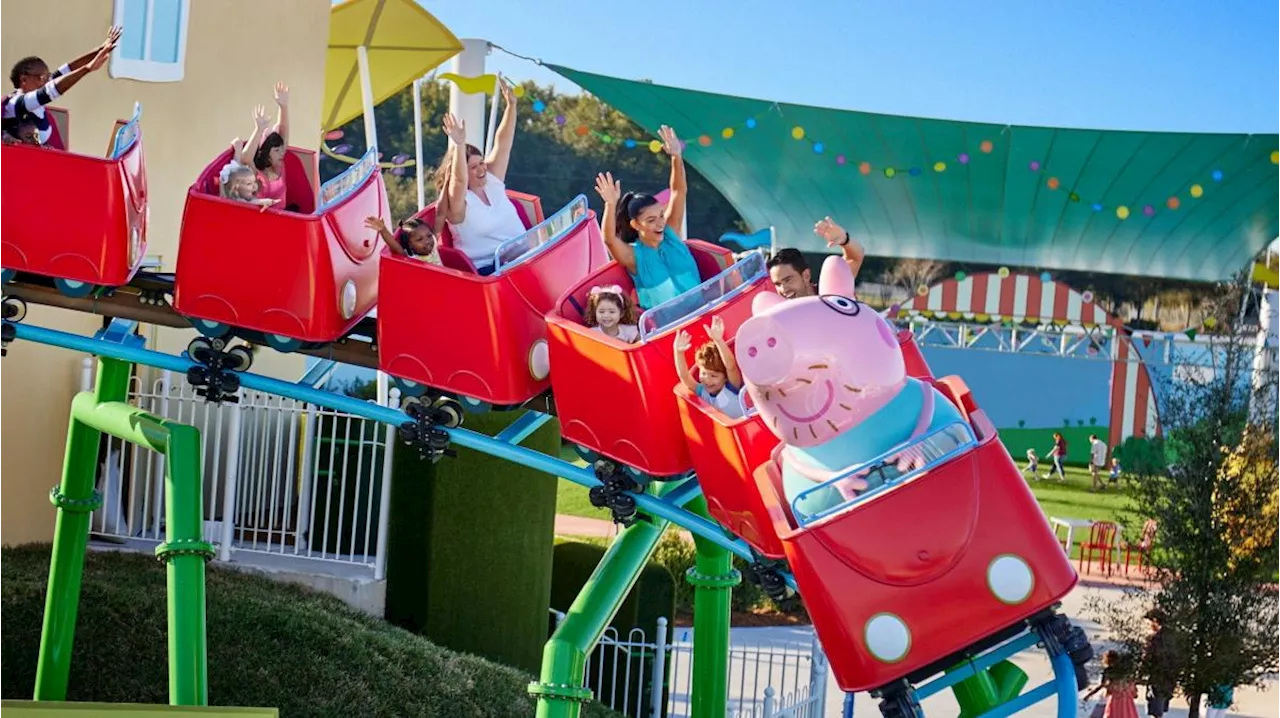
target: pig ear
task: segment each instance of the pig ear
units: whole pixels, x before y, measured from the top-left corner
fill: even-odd
[[[854,278],[852,271],[842,257],[830,256],[824,261],[819,280],[819,293],[823,295],[837,295],[854,298]]]
[[[760,315],[766,312],[770,308],[785,301],[783,297],[775,292],[771,291],[766,291],[755,294],[752,304],[752,315]]]

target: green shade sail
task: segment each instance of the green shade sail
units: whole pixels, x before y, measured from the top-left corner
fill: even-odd
[[[862,241],[871,255],[1212,281],[1229,278],[1278,235],[1277,134],[1245,135],[1120,131],[1010,126],[876,114],[770,102],[629,81],[551,65],[547,66],[608,103],[653,134],[661,124],[671,124],[687,143],[686,159],[727,197],[754,229],[775,225],[779,245],[820,252],[825,244],[811,233],[814,221],[830,214]],[[648,152],[647,140],[640,140],[634,151]]]

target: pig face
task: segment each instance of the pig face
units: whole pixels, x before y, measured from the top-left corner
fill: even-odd
[[[865,420],[896,396],[905,383],[905,366],[894,329],[873,310],[853,299],[853,273],[841,258],[829,257],[824,264],[819,283],[819,296],[787,300],[774,293],[759,293],[753,301],[753,316],[742,325],[737,334],[735,354],[747,388],[764,421],[784,443],[802,447],[819,445]]]

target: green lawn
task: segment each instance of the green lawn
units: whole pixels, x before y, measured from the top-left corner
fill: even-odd
[[[1123,514],[1128,505],[1128,493],[1109,484],[1107,491],[1096,493],[1088,491],[1091,481],[1088,470],[1083,468],[1067,467],[1065,471],[1067,478],[1066,484],[1051,480],[1029,481],[1033,492],[1047,516],[1101,520],[1124,520]]]
[[[1087,469],[1076,467],[1066,467],[1067,483],[1060,483],[1055,480],[1045,480],[1029,482],[1033,492],[1047,516],[1084,519],[1125,521],[1123,514],[1128,503],[1127,492],[1116,490],[1115,485],[1109,485],[1108,491],[1097,493],[1089,492],[1090,478]],[[557,513],[608,520],[608,513],[592,506],[589,501],[587,489],[567,480],[561,480],[558,488]],[[562,453],[562,458],[582,466],[586,466],[570,449]],[[1046,465],[1042,461],[1041,470]]]
[[[609,515],[607,511],[596,508],[590,504],[588,497],[588,489],[568,480],[561,478],[558,484],[557,503],[557,513],[568,515],[609,520]],[[588,466],[572,448],[566,445],[562,445],[560,458],[565,461],[570,462],[582,467]]]

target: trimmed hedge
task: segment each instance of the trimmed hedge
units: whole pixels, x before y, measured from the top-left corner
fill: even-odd
[[[487,454],[456,446],[457,455],[434,464],[421,460],[414,448],[397,443],[394,458],[387,563],[386,618],[396,625],[419,634],[444,647],[475,654],[533,673],[539,670],[546,634],[553,548],[557,478]],[[520,411],[467,415],[465,427],[493,436],[523,415]],[[523,447],[553,455],[559,444],[558,424],[551,420],[521,443]]]
[[[207,572],[207,620],[210,700],[213,705],[275,707],[287,718],[343,716],[528,717],[536,705],[525,689],[534,676],[469,655],[450,652],[414,635],[353,610],[329,595],[212,565]],[[166,571],[153,557],[130,553],[92,552],[87,556],[68,699],[78,701],[167,703]],[[50,549],[47,544],[4,549],[0,554],[0,630],[4,636],[0,667],[3,698],[30,699],[35,677]],[[582,714],[595,717],[619,715],[593,703]]]

